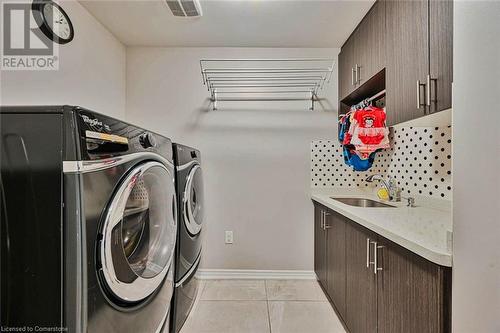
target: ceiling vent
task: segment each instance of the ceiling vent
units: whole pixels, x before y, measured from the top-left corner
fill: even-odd
[[[167,4],[172,12],[174,16],[187,17],[197,17],[202,16],[201,4],[200,4],[199,0],[166,0]]]

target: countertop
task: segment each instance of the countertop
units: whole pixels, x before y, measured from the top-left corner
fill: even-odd
[[[375,194],[373,190],[356,188],[313,188],[310,193],[313,200],[341,214],[363,226],[434,263],[444,266],[452,267],[452,225],[451,202],[444,200],[421,197],[416,197],[416,207],[407,207],[405,202],[389,202],[380,200]],[[331,197],[358,197],[371,199],[395,206],[396,208],[383,207],[367,208],[352,206],[342,203],[331,198]]]

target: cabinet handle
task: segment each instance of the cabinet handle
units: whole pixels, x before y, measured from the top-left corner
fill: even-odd
[[[367,238],[366,241],[366,267],[369,268],[370,264],[370,260],[369,255],[370,251],[369,246],[370,248],[370,238]]]
[[[355,74],[356,72],[355,83],[358,84],[359,84],[360,80],[360,67],[357,63],[355,69]]]
[[[324,230],[323,224],[324,222],[324,211],[321,211],[320,226],[320,228]]]
[[[425,88],[426,84],[425,83],[421,83],[420,80],[417,80],[416,88],[417,102],[417,109],[420,109],[421,106],[424,106],[425,108],[425,103],[421,103],[421,87],[423,86],[425,92]]]
[[[426,92],[426,102],[427,106],[431,107],[431,102],[435,102],[435,100],[432,100],[431,95],[431,81],[435,81],[433,82],[436,83],[437,79],[433,78],[431,78],[430,74],[427,75]]]
[[[354,87],[355,84],[355,79],[356,71],[354,67],[351,68],[352,72],[351,77],[351,82]]]
[[[324,220],[323,227],[324,225],[324,230],[332,228],[330,227],[332,226],[328,224],[327,226],[326,221],[326,216],[328,216],[331,214],[325,211],[324,214]]]
[[[382,271],[383,269],[380,267],[378,267],[378,255],[377,250],[383,248],[383,246],[379,246],[377,242],[372,242],[372,243],[374,246],[374,262],[373,260],[374,268],[374,274],[377,274],[378,271]]]

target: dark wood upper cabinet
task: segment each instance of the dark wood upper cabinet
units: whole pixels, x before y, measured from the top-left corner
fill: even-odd
[[[355,82],[354,68],[355,64],[354,51],[354,43],[353,41],[355,36],[351,36],[342,48],[338,58],[339,76],[339,101],[356,89]]]
[[[386,79],[386,101],[387,123],[391,125],[426,115],[425,96],[425,86],[429,69],[429,58],[428,1],[415,0],[407,1],[386,1],[387,56]]]
[[[335,305],[337,310],[342,318],[345,318],[346,277],[346,236],[345,232],[346,226],[346,218],[338,213],[330,210],[326,220],[327,236],[327,291]]]
[[[354,40],[355,46],[355,56],[358,74],[357,75],[356,86],[358,87],[364,84],[369,79],[385,67],[386,57],[386,42],[385,19],[385,1],[379,1],[375,3],[359,25],[356,32],[356,36]]]
[[[385,29],[385,2],[378,2],[375,3],[356,29],[342,47],[339,57],[339,99],[341,100],[350,94],[374,75],[384,68],[386,48],[385,41],[386,36]]]
[[[432,78],[430,90],[431,104],[429,112],[433,113],[451,108],[452,102],[452,98],[451,94],[452,90],[453,72],[453,0],[430,0],[429,4],[430,50],[430,77]]]
[[[375,235],[366,229],[349,221],[346,225],[346,309],[345,321],[351,333],[356,333],[377,332],[377,298],[376,277],[367,265],[367,262],[372,255],[370,252],[370,242],[375,239]]]
[[[453,65],[453,0],[379,0],[373,6],[342,47],[339,57],[339,111],[344,112],[351,105],[371,96],[365,93],[386,89],[386,101],[387,122],[389,126],[447,109],[451,107],[451,89]],[[381,88],[376,80],[371,80],[385,68],[385,83]]]
[[[449,271],[424,259],[389,241],[379,238],[377,254],[378,258],[378,265],[381,269],[377,274],[377,287],[378,331],[390,333],[405,332],[411,333],[428,332],[445,332],[449,331],[446,308],[448,293],[445,284]]]

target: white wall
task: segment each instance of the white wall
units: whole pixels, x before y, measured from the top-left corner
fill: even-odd
[[[64,1],[60,3],[73,22],[75,33],[74,40],[68,44],[59,47],[59,70],[53,71],[0,71],[0,105],[59,105],[63,104],[78,105],[106,114],[118,117],[123,117],[125,109],[125,75],[126,53],[124,46],[76,1]]]
[[[308,111],[308,102],[299,102],[294,105],[271,102],[250,108],[248,104],[238,104],[238,109],[220,103],[220,110],[214,111],[209,110],[208,92],[202,83],[199,65],[199,58],[265,58],[300,57],[336,57],[340,49],[271,49],[233,48],[127,48],[127,119],[168,136],[177,141],[201,149],[205,180],[206,218],[204,256],[201,268],[216,269],[268,269],[313,270],[313,212],[310,197],[310,140],[321,138],[333,138],[336,132],[336,112],[321,112],[318,104],[318,111]],[[336,79],[332,79],[332,84],[325,87],[326,100],[323,105],[330,110],[337,107],[337,92]],[[224,245],[224,230],[234,230],[234,245]]]
[[[498,94],[500,90],[500,2],[455,1],[454,18],[454,80],[453,103],[453,177],[454,189],[453,216],[454,229],[453,256],[453,289],[452,322],[453,332],[500,332],[500,219],[499,215],[500,199],[500,130],[500,106],[498,100]]]

